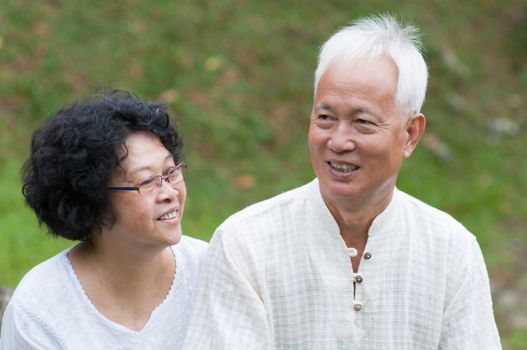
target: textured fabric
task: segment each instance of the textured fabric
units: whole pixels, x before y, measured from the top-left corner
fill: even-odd
[[[350,258],[336,222],[323,202],[316,179],[311,183],[249,207],[227,219],[215,233],[202,269],[194,312],[184,348],[188,350],[235,349],[398,349],[501,349],[500,342],[493,315],[488,276],[481,252],[474,236],[450,216],[419,201],[396,189],[391,203],[372,223],[366,248],[358,271],[363,281],[353,274]],[[363,307],[356,312],[357,304]]]
[[[152,313],[148,322],[140,332],[134,331],[111,321],[100,314],[86,296],[67,256],[69,249],[40,264],[27,273],[17,287],[5,312],[0,337],[0,350],[23,349],[160,349],[180,349],[186,332],[194,296],[194,289],[201,260],[207,248],[207,243],[189,237],[183,236],[181,241],[173,247],[177,263],[176,272],[172,286],[166,298]]]

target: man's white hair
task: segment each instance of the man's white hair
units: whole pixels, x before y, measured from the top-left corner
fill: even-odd
[[[348,64],[360,58],[365,58],[372,61],[383,55],[390,57],[398,68],[398,81],[395,102],[403,111],[411,113],[419,113],[424,100],[426,92],[428,73],[426,64],[421,53],[421,43],[419,39],[419,32],[416,27],[409,25],[403,27],[391,15],[381,15],[360,19],[354,22],[349,26],[343,28],[328,39],[321,48],[315,73],[315,80],[314,89],[316,93],[321,76],[333,63]]]

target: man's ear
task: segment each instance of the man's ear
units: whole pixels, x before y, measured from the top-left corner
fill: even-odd
[[[424,132],[426,124],[426,117],[421,113],[419,113],[414,115],[408,120],[405,128],[406,138],[406,142],[404,146],[404,157],[406,158],[410,157],[418,143]]]

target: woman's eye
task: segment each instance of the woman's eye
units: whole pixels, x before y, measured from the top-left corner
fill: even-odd
[[[155,180],[155,178],[149,178],[145,180],[141,182],[140,182],[138,186],[147,186],[152,184]]]
[[[178,172],[179,169],[177,167],[173,166],[167,169],[169,170],[166,171],[166,175],[170,175],[169,176],[177,172]]]

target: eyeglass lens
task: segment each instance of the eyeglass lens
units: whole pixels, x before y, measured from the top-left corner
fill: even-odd
[[[139,191],[144,194],[152,193],[157,189],[162,187],[163,180],[167,182],[171,186],[173,187],[183,180],[182,167],[178,167],[170,170],[168,174],[162,176],[160,175],[151,178],[145,181],[139,185]]]

